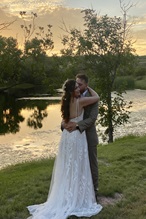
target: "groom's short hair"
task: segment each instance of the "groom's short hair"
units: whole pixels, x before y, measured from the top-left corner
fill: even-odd
[[[78,73],[76,76],[76,80],[78,78],[82,80],[84,80],[88,85],[88,79],[87,75],[86,75],[82,73]]]

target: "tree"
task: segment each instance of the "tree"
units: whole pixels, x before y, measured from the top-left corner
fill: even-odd
[[[40,26],[37,26],[35,21],[37,17],[38,17],[36,13],[32,12],[31,11],[31,16],[29,22],[25,22],[29,15],[25,12],[27,11],[20,11],[20,15],[22,19],[23,23],[21,26],[22,29],[24,34],[24,53],[31,55],[32,54],[33,56],[41,54],[46,54],[46,53],[54,48],[54,43],[52,39],[53,35],[51,30],[52,26],[53,25],[48,24],[47,27],[47,32],[44,27]]]
[[[27,15],[26,11],[20,11],[20,15],[22,19],[23,23],[21,26],[22,29],[24,34],[24,45],[28,39],[29,40],[35,31],[36,30],[35,19],[37,18],[37,14],[32,12],[31,13],[31,22],[28,24],[27,25],[26,18],[27,17],[29,16]]]
[[[100,113],[99,122],[102,126],[107,127],[106,133],[108,134],[108,142],[113,142],[113,138],[114,128],[118,125],[128,122],[129,116],[129,112],[128,110],[131,106],[131,102],[127,103],[124,99],[122,94],[125,92],[123,85],[118,88],[115,92],[115,95],[112,95],[115,80],[118,73],[123,67],[128,65],[132,67],[134,56],[134,50],[132,46],[132,41],[128,38],[129,34],[129,28],[127,25],[127,10],[133,5],[121,6],[123,13],[123,20],[119,17],[98,16],[95,10],[89,9],[83,10],[82,13],[84,13],[84,25],[85,27],[83,32],[76,29],[71,29],[69,30],[65,29],[68,34],[63,37],[62,42],[65,48],[61,51],[63,55],[67,55],[75,57],[84,56],[84,64],[94,75],[94,83],[98,89],[100,93],[101,100],[101,104],[99,110]]]
[[[51,30],[52,26],[52,25],[48,24],[46,28],[41,26],[37,26],[36,23],[37,14],[32,12],[30,20],[27,23],[27,14],[25,11],[21,12],[20,13],[23,23],[21,27],[24,33],[24,50],[22,62],[24,67],[23,70],[21,77],[21,81],[25,81],[37,85],[43,85],[46,83],[47,79],[46,71],[47,65],[48,55],[50,51],[54,48],[53,35]]]
[[[14,20],[10,22],[4,22],[0,24],[0,31],[2,31],[6,29],[16,21],[17,20]]]
[[[0,83],[7,86],[8,85],[17,83],[19,78],[20,70],[20,62],[22,53],[20,49],[18,49],[18,45],[17,40],[11,37],[8,38],[0,36]]]
[[[53,50],[52,49],[54,45],[53,41],[51,38],[51,33],[50,28],[52,27],[48,25],[48,31],[49,33],[45,35],[46,36],[42,38],[38,38],[39,36],[25,42],[25,51],[23,57],[23,62],[24,68],[23,72],[22,77],[24,80],[24,76],[29,74],[29,79],[33,79],[29,82],[36,84],[42,84],[46,78],[46,73],[45,75],[47,64],[47,52],[51,50]],[[28,80],[28,77],[25,78]]]

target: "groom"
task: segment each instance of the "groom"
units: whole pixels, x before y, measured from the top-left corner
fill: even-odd
[[[98,112],[98,102],[91,105],[86,106],[84,109],[84,115],[83,120],[77,123],[73,122],[69,122],[66,127],[66,125],[63,127],[66,128],[69,132],[73,131],[77,129],[82,133],[85,129],[86,132],[88,147],[89,158],[91,171],[93,182],[96,200],[97,200],[98,190],[98,170],[97,151],[98,137],[97,135],[95,123],[97,118]],[[82,96],[90,96],[90,94],[87,88],[88,86],[88,77],[84,74],[77,74],[76,77],[76,81],[78,84],[80,89],[81,95]]]

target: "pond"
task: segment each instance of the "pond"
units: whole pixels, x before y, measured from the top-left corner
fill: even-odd
[[[52,98],[51,97],[25,98],[15,100],[11,98],[0,96],[0,103],[1,101],[0,111],[0,168],[13,164],[34,159],[44,158],[49,157],[54,157],[57,153],[59,140],[61,135],[60,125],[61,121],[60,104],[60,97]],[[142,90],[136,90],[132,91],[128,91],[125,95],[125,100],[129,101],[133,101],[133,107],[130,109],[131,113],[129,123],[126,124],[117,128],[114,135],[116,139],[117,138],[128,134],[141,135],[146,134],[146,91]],[[104,128],[97,126],[97,131],[100,127],[100,132],[104,132]],[[102,140],[99,135],[100,144]]]

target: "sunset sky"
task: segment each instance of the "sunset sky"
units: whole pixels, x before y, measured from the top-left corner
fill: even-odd
[[[53,25],[52,31],[53,33],[53,38],[55,45],[54,52],[58,52],[61,48],[61,36],[64,34],[60,28],[63,20],[68,27],[75,27],[82,30],[83,21],[82,16],[84,15],[79,12],[83,9],[90,8],[95,9],[98,14],[103,15],[107,14],[109,16],[122,16],[119,0],[0,0],[0,23],[16,20],[10,27],[6,30],[1,31],[0,34],[8,37],[11,36],[18,39],[19,44],[23,46],[24,38],[23,33],[21,27],[22,21],[19,15],[19,11],[26,11],[28,15],[32,12],[36,12],[38,16],[35,23],[39,26],[45,26],[49,24]],[[121,0],[126,5],[129,3],[134,5],[128,12],[129,19],[134,20],[133,33],[133,40],[136,40],[134,46],[138,55],[146,55],[146,0]]]

